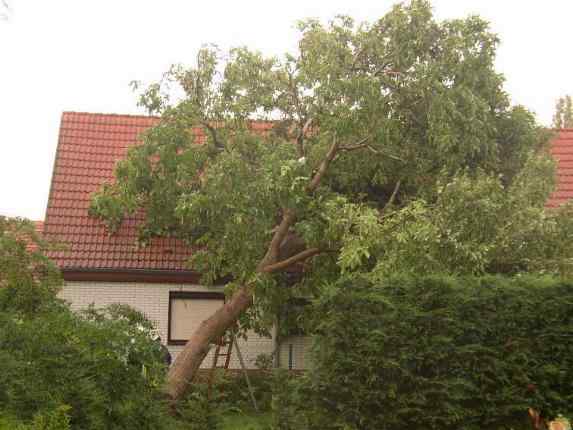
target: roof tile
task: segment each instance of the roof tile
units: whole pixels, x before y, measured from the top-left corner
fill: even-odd
[[[100,222],[88,216],[90,195],[105,182],[112,182],[115,163],[126,155],[128,148],[139,143],[141,133],[158,123],[158,118],[142,116],[64,112],[62,116],[57,153],[46,217],[43,232],[47,238],[68,244],[68,251],[51,251],[50,255],[62,269],[132,269],[181,271],[190,269],[185,265],[193,251],[181,241],[174,238],[154,238],[147,247],[136,247],[137,223],[142,220],[142,214],[138,214],[126,220],[114,235],[110,235]],[[546,203],[546,207],[557,207],[573,197],[573,129],[558,130],[551,144],[551,152],[557,160],[557,188]],[[254,123],[252,128],[263,133],[270,128],[270,124]],[[198,129],[194,129],[197,143],[202,143],[206,136]]]
[[[68,245],[68,251],[51,251],[50,255],[62,269],[134,269],[188,271],[185,263],[192,254],[192,250],[175,238],[155,240],[146,248],[137,248],[135,244],[137,236],[137,221],[142,219],[141,214],[126,221],[115,234],[110,235],[100,222],[88,216],[90,195],[105,182],[112,182],[115,163],[126,155],[128,148],[140,143],[139,137],[142,132],[158,123],[158,119],[153,117],[69,112],[64,112],[61,121],[58,147],[45,223],[45,234],[48,238]],[[169,248],[173,252],[163,252]]]
[[[551,143],[550,151],[557,161],[557,181],[556,189],[552,194],[546,204],[546,207],[558,207],[573,198],[573,129],[564,129],[562,130],[556,130],[556,134]]]

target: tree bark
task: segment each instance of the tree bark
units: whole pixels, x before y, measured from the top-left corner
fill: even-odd
[[[167,376],[167,393],[172,400],[180,399],[187,389],[208,352],[212,343],[223,335],[227,329],[231,328],[236,322],[241,314],[249,308],[253,302],[253,297],[247,286],[244,286],[239,288],[223,306],[207,319],[203,321],[193,334],[185,346],[182,352],[179,353]]]

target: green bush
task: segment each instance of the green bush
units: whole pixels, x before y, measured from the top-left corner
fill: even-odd
[[[37,413],[46,410],[55,410],[62,404],[69,405],[69,412],[71,428],[86,429],[122,429],[129,428],[152,429],[160,428],[166,409],[161,400],[160,389],[165,371],[159,348],[149,337],[145,331],[132,324],[128,319],[93,311],[87,317],[76,315],[65,307],[58,312],[44,313],[35,317],[20,318],[10,313],[0,314],[0,413],[15,417],[25,422],[33,420]]]
[[[309,427],[308,421],[312,411],[306,408],[306,402],[305,391],[306,383],[305,379],[284,369],[276,369],[273,373],[272,388],[272,405],[273,429],[280,430],[303,430]],[[315,426],[319,427],[318,423],[315,419]]]
[[[33,224],[25,220],[0,217],[0,428],[28,430],[77,429],[85,430],[152,429],[172,428],[173,421],[166,415],[167,409],[160,391],[166,371],[159,345],[150,338],[151,324],[142,314],[126,306],[114,305],[102,310],[90,309],[80,315],[72,312],[69,306],[56,296],[62,282],[59,270],[42,252],[52,245],[43,242],[35,232]],[[32,251],[30,244],[36,245]]]
[[[254,408],[246,380],[242,372],[229,372],[217,371],[214,376],[210,399],[208,397],[208,374],[201,375],[204,380],[196,380],[184,399],[177,403],[177,418],[187,425],[189,429],[212,430],[226,428],[234,422],[244,422],[248,424],[250,420],[260,416],[262,420],[267,419],[271,404],[271,388],[272,382],[271,371],[263,371],[251,372],[249,376],[251,387],[257,403],[258,411]]]
[[[321,299],[314,305],[313,314],[317,316],[314,355],[315,368],[308,374],[305,390],[308,396],[301,402],[317,428],[375,429],[497,429],[514,427],[524,417],[528,407],[535,407],[550,416],[570,409],[573,399],[573,283],[545,278],[524,277],[511,279],[498,277],[456,279],[435,277],[421,278],[395,277],[375,286],[363,279],[345,281],[329,287]]]
[[[217,404],[209,399],[207,393],[209,387],[205,384],[200,384],[196,383],[186,397],[178,402],[177,409],[177,415],[179,420],[185,424],[185,428],[189,430],[216,430],[220,428],[220,411],[217,410]]]
[[[213,392],[213,399],[219,406],[222,410],[227,409],[231,409],[237,412],[247,412],[254,411],[254,406],[249,392],[249,388],[243,373],[241,372],[223,374],[217,375],[215,386]],[[271,401],[271,371],[257,371],[249,373],[249,378],[258,409],[262,411],[269,410]]]
[[[70,418],[69,413],[70,407],[66,405],[62,405],[54,410],[46,413],[42,413],[35,415],[34,419],[31,425],[21,425],[15,429],[17,430],[70,430]]]
[[[0,416],[0,430],[70,430],[70,422],[69,411],[70,407],[66,405],[61,405],[61,406],[51,411],[46,411],[39,413],[37,413],[31,423],[26,424],[13,418],[9,418]]]

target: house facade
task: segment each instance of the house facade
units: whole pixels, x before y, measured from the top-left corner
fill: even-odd
[[[155,238],[145,247],[137,247],[137,227],[144,215],[138,214],[125,220],[117,232],[110,234],[101,221],[88,216],[91,194],[104,184],[112,182],[115,163],[126,156],[128,148],[138,144],[140,134],[157,123],[158,119],[154,117],[65,112],[62,116],[50,192],[43,233],[47,239],[64,244],[65,250],[52,251],[49,255],[61,269],[66,284],[60,294],[76,311],[92,304],[99,307],[114,303],[128,304],[141,311],[155,324],[158,333],[174,358],[183,348],[190,335],[200,323],[222,305],[224,298],[221,286],[201,286],[199,274],[186,265],[193,251],[177,238]],[[308,341],[300,336],[282,339],[280,345],[275,334],[268,338],[249,333],[248,339],[238,341],[246,366],[253,369],[259,354],[276,354],[281,367],[304,370]],[[230,368],[240,367],[237,355],[232,354]],[[212,358],[208,355],[201,367],[212,367]],[[198,128],[195,132],[198,142],[205,138]]]

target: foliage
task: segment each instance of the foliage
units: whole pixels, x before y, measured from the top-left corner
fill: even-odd
[[[560,129],[563,128],[573,128],[573,107],[571,95],[567,95],[559,98],[556,104],[555,113],[553,119],[553,127]]]
[[[567,275],[571,273],[572,254],[560,244],[560,238],[570,237],[573,232],[571,223],[572,213],[570,205],[553,212],[546,211],[544,205],[554,184],[549,175],[553,168],[553,162],[547,159],[531,159],[515,178],[511,185],[504,187],[501,179],[487,175],[479,171],[474,174],[463,172],[437,185],[437,196],[431,203],[425,199],[417,199],[388,215],[379,235],[384,240],[380,244],[375,266],[370,275],[377,280],[395,272],[468,274],[534,272],[544,271]]]
[[[212,383],[211,398],[208,397],[208,384],[206,380],[207,374],[200,374],[188,393],[177,404],[177,419],[191,429],[213,429],[240,428],[250,429],[267,428],[266,424],[269,419],[269,413],[271,406],[271,390],[272,380],[270,371],[263,371],[251,372],[249,376],[252,389],[257,402],[258,412],[254,408],[243,373],[219,371],[214,374]]]
[[[545,271],[565,273],[571,262],[571,248],[558,243],[572,230],[563,216],[545,213],[542,205],[551,189],[555,169],[544,147],[549,135],[538,126],[532,114],[522,107],[512,107],[501,76],[493,69],[498,38],[478,16],[438,22],[427,0],[413,0],[395,5],[387,15],[372,23],[356,24],[351,18],[342,16],[325,25],[313,19],[299,22],[300,37],[297,52],[270,58],[246,48],[237,48],[224,55],[211,46],[199,51],[195,67],[173,66],[162,81],[144,88],[139,102],[161,118],[160,123],[143,135],[143,144],[130,150],[126,159],[117,164],[115,183],[106,185],[93,196],[90,213],[104,221],[113,231],[127,215],[143,208],[146,218],[140,227],[140,241],[145,244],[151,236],[177,236],[196,248],[190,264],[208,283],[220,279],[233,279],[226,292],[247,285],[255,303],[242,318],[243,328],[268,328],[283,305],[292,297],[318,294],[321,284],[355,272],[370,273],[374,280],[393,272],[470,274]],[[272,239],[280,236],[279,223],[287,222],[290,234],[279,242],[283,252],[274,252]],[[270,270],[267,257],[285,265]],[[291,242],[303,243],[302,248],[288,249]]]
[[[52,261],[43,254],[51,245],[42,240],[36,232],[33,223],[27,220],[0,216],[0,313],[13,312],[21,315],[36,314],[51,310],[59,306],[55,296],[62,284],[62,280],[59,270]]]
[[[305,428],[309,428],[308,418],[312,411],[305,403],[304,391],[305,385],[301,383],[304,379],[283,369],[276,369],[273,374],[273,383],[272,387],[273,399],[272,405],[273,421],[273,429],[280,430],[301,430]]]
[[[186,397],[178,402],[177,409],[177,415],[179,420],[184,423],[189,430],[216,430],[220,428],[220,411],[218,410],[215,402],[209,400],[207,392],[207,385],[199,384],[195,383],[193,389]]]
[[[217,395],[217,399],[222,409],[233,410],[240,413],[243,413],[254,409],[253,403],[249,392],[249,388],[246,379],[242,373],[237,373],[220,379],[216,389]],[[266,411],[270,410],[271,396],[271,371],[266,371],[256,370],[258,371],[249,373],[249,379],[254,396],[259,410]]]
[[[217,372],[214,376],[210,400],[208,396],[208,384],[200,380],[195,382],[186,397],[178,402],[177,411],[177,419],[192,429],[198,429],[203,430],[225,428],[257,428],[267,421],[271,400],[271,392],[270,373],[266,372],[251,373],[249,377],[254,393],[259,411],[255,411],[249,394],[245,378],[240,374]],[[265,414],[261,419],[256,417]]]
[[[221,430],[271,430],[271,418],[269,414],[253,413],[249,414],[244,414],[238,415],[236,414],[224,416]]]
[[[550,417],[568,411],[573,401],[573,382],[569,376],[573,365],[573,320],[573,283],[550,278],[521,276],[512,279],[501,277],[401,277],[389,277],[375,285],[364,279],[350,279],[328,286],[322,297],[315,305],[316,340],[313,360],[314,366],[306,383],[306,394],[298,410],[307,409],[314,428],[383,429],[405,428],[418,429],[495,429],[508,428],[524,419],[529,406],[543,411]]]
[[[0,417],[0,430],[69,430],[70,428],[69,406],[65,405],[61,405],[61,406],[51,411],[36,414],[32,422],[28,424],[19,423],[14,420]]]
[[[160,351],[148,335],[124,320],[107,318],[98,312],[97,318],[86,320],[65,309],[36,317],[28,316],[20,318],[11,313],[3,313],[0,317],[0,335],[2,370],[0,378],[0,401],[2,410],[23,420],[30,420],[37,411],[54,409],[61,404],[70,405],[71,428],[93,429],[134,428],[160,428],[164,410],[160,397],[160,390],[165,370],[162,363]]]
[[[160,349],[150,336],[151,324],[138,312],[125,306],[117,305],[101,310],[91,309],[82,315],[74,314],[65,303],[57,298],[56,293],[62,281],[56,268],[41,252],[42,248],[30,251],[30,244],[36,241],[41,245],[41,241],[34,234],[32,224],[27,221],[0,217],[0,361],[2,368],[0,375],[0,415],[30,430],[64,429],[69,424],[70,429],[119,429],[132,428],[153,429],[170,428],[160,389],[163,383],[165,371]]]

